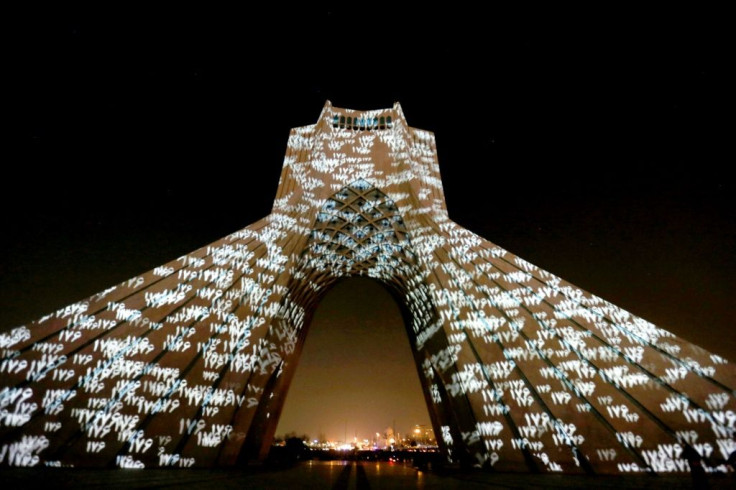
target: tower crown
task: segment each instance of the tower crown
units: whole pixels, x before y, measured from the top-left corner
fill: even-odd
[[[437,158],[434,134],[428,131],[409,127],[399,103],[395,103],[392,108],[363,111],[335,107],[327,101],[316,124],[291,129],[273,212],[279,211],[278,206],[283,205],[282,211],[298,206],[318,208],[337,191],[359,179],[363,179],[390,197],[400,209],[421,208],[431,212],[446,215],[446,207]]]
[[[395,102],[392,108],[363,111],[345,108],[334,107],[328,99],[320,116],[320,123],[327,123],[331,125],[333,129],[342,129],[358,131],[369,131],[390,130],[396,128],[407,126],[403,112],[399,103]]]

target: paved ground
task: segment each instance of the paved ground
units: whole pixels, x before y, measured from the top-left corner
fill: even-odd
[[[551,475],[468,473],[449,475],[438,475],[421,471],[399,464],[368,462],[315,462],[304,462],[293,468],[277,471],[199,470],[114,470],[26,469],[0,470],[0,489],[60,488],[122,490],[141,488],[173,489],[178,488],[225,490],[231,488],[262,489],[315,489],[358,490],[403,488],[436,489],[594,489],[598,490],[659,489],[676,490],[693,488],[690,477],[610,477],[606,476],[590,477]],[[736,479],[710,477],[710,489],[736,489]]]

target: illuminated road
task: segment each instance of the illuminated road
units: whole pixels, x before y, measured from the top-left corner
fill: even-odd
[[[34,468],[0,470],[0,487],[4,490],[52,487],[81,489],[128,490],[140,488],[187,488],[222,490],[234,488],[246,488],[250,490],[271,489],[326,489],[331,490],[406,489],[559,489],[588,489],[605,490],[650,489],[683,490],[693,488],[690,476],[673,477],[631,476],[589,476],[510,474],[475,472],[441,475],[418,471],[411,467],[400,464],[369,462],[360,463],[336,461],[330,462],[308,461],[289,469],[269,471],[153,469],[131,470],[101,470]],[[711,490],[733,488],[734,479],[713,477],[709,481]]]
[[[423,489],[436,488],[481,488],[488,489],[486,484],[477,484],[447,477],[441,477],[417,470],[409,466],[384,462],[366,462],[358,463],[350,462],[334,461],[332,462],[307,462],[299,467],[300,478],[310,481],[305,487],[318,488],[330,488],[336,490],[360,490],[390,488],[419,488]]]

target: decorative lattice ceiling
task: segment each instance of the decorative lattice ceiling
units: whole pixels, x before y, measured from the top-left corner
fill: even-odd
[[[305,254],[305,267],[318,271],[328,271],[333,277],[342,277],[348,275],[364,275],[388,282],[414,263],[414,256],[411,250],[409,234],[394,202],[384,194],[367,181],[360,179],[345,187],[328,199],[318,214]]]

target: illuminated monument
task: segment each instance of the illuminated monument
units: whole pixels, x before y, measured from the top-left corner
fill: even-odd
[[[736,368],[730,363],[564,281],[460,227],[448,218],[432,133],[408,127],[400,107],[364,112],[335,108],[328,102],[316,124],[292,130],[272,214],[214,243],[22,327],[0,335],[0,466],[21,466],[200,467],[241,464],[267,453],[314,309],[333,283],[351,274],[372,277],[384,284],[400,304],[435,432],[448,460],[510,471],[615,473],[689,471],[681,453],[687,444],[708,457],[725,457],[735,447],[730,435],[736,426]]]

